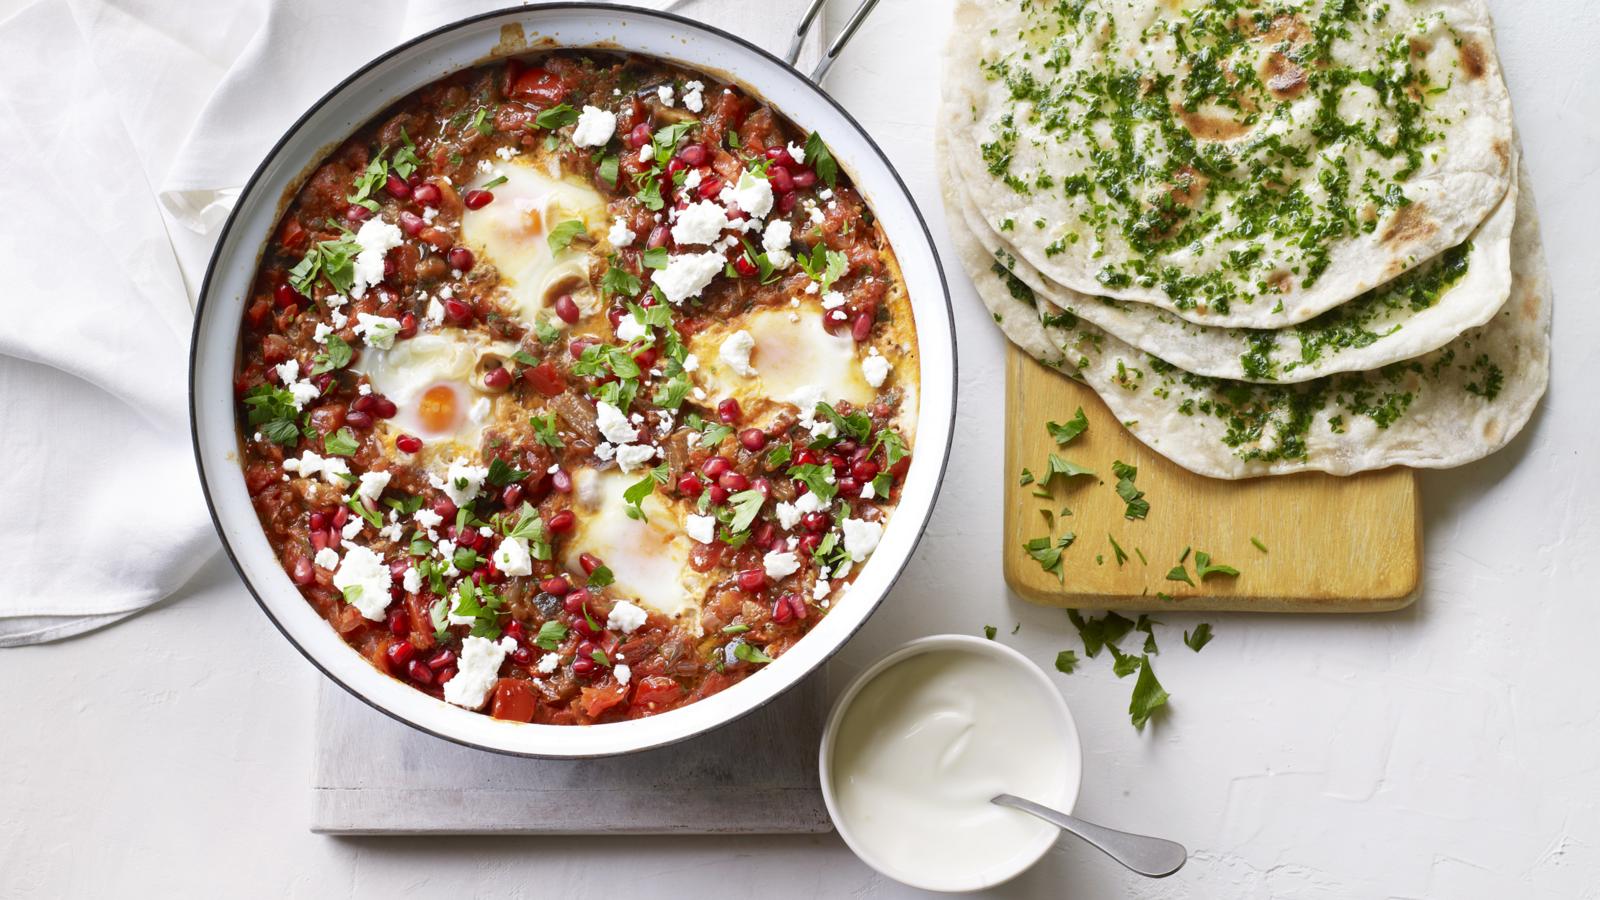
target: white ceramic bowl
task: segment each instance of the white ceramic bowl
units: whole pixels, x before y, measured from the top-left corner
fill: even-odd
[[[1045,672],[1019,652],[998,642],[966,635],[946,634],[916,639],[896,649],[855,678],[838,697],[826,722],[819,752],[820,783],[825,803],[838,834],[859,858],[884,875],[911,886],[931,891],[960,892],[983,890],[1006,882],[1032,867],[1049,850],[1060,833],[1054,828],[1040,831],[1039,837],[1014,857],[1009,866],[976,867],[962,876],[942,879],[927,872],[907,870],[885,860],[853,830],[851,822],[843,812],[834,787],[836,773],[833,766],[833,756],[842,721],[860,692],[886,670],[912,657],[936,651],[957,651],[983,655],[1013,668],[1039,687],[1038,714],[1053,718],[1065,737],[1065,745],[1050,751],[1059,755],[1065,776],[1060,797],[1028,797],[1065,812],[1072,812],[1081,786],[1082,752],[1075,723],[1064,700]]]
[[[223,231],[207,272],[193,333],[190,380],[193,440],[202,481],[224,547],[259,604],[290,641],[328,676],[370,705],[421,730],[470,746],[511,754],[548,757],[588,757],[633,752],[682,740],[739,718],[797,683],[836,651],[876,608],[910,558],[932,509],[946,463],[954,420],[956,365],[953,324],[943,272],[921,214],[887,158],[853,119],[819,88],[774,56],[732,35],[671,14],[592,3],[563,3],[511,9],[466,19],[409,41],[363,67],[311,107],[270,152],[244,189]],[[724,73],[772,103],[803,129],[818,131],[874,210],[902,265],[918,332],[921,366],[914,453],[899,504],[878,547],[848,592],[806,638],[764,670],[719,694],[662,715],[620,723],[573,728],[505,722],[450,706],[376,670],[345,643],[302,597],[278,563],[256,518],[240,469],[232,383],[242,311],[260,254],[287,198],[322,156],[391,103],[448,73],[503,55],[520,32],[528,48],[589,46],[654,55],[697,69]]]

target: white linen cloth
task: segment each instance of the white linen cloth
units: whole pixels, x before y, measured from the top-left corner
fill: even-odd
[[[350,72],[405,37],[469,14],[509,5],[503,0],[376,0],[366,3],[307,0],[208,0],[204,5],[154,0],[40,0],[0,23],[0,168],[5,173],[0,231],[0,269],[8,278],[0,297],[0,522],[0,648],[63,638],[115,622],[166,597],[218,549],[199,488],[188,435],[186,378],[191,309],[217,228],[239,189],[272,144],[305,107]],[[642,0],[638,5],[670,8],[676,0]]]

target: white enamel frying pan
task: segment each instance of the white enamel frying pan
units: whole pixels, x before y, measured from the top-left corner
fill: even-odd
[[[197,464],[214,521],[228,554],[262,609],[290,641],[326,675],[370,705],[418,729],[463,744],[502,753],[541,757],[587,757],[626,753],[669,744],[731,722],[795,685],[839,649],[875,610],[909,560],[931,513],[946,465],[954,421],[956,374],[955,341],[947,288],[930,234],[904,183],[864,129],[814,82],[768,52],[721,30],[669,13],[591,3],[553,3],[474,16],[415,38],[371,61],[310,107],[268,154],[246,186],[225,226],[207,271],[194,328],[190,368],[191,420]],[[397,100],[423,85],[506,52],[506,35],[520,29],[528,47],[596,47],[648,55],[729,77],[770,102],[803,129],[819,131],[875,212],[902,265],[914,312],[921,362],[914,458],[884,538],[849,590],[813,631],[774,663],[724,692],[668,713],[629,722],[578,727],[510,723],[448,705],[374,669],[311,609],[280,566],[257,521],[239,465],[232,380],[241,318],[255,268],[285,201],[321,155]],[[873,3],[867,2],[812,76],[818,78]],[[801,32],[821,7],[820,0],[809,9]]]

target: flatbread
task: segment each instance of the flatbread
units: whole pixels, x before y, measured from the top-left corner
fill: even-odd
[[[1082,318],[1142,350],[1156,355],[1189,372],[1212,377],[1268,383],[1295,383],[1342,372],[1370,370],[1437,349],[1467,330],[1485,323],[1505,304],[1511,289],[1510,244],[1516,213],[1517,185],[1515,181],[1503,201],[1467,241],[1378,288],[1303,323],[1279,330],[1222,328],[1194,324],[1154,305],[1087,296],[1055,284],[1013,253],[981,217],[964,190],[958,192],[948,213],[964,218],[967,228],[992,258],[1004,264],[1033,291],[1036,299]],[[937,139],[943,177],[953,185],[961,182],[951,171],[943,133]]]
[[[1371,372],[1342,374],[1293,385],[1265,385],[1195,376],[1141,351],[1087,322],[1037,302],[1028,286],[998,265],[959,218],[952,218],[950,231],[959,257],[998,324],[1011,339],[1037,359],[1092,387],[1133,434],[1154,450],[1195,473],[1224,479],[1317,470],[1342,475],[1397,465],[1436,469],[1460,465],[1490,454],[1508,443],[1527,422],[1548,384],[1551,295],[1533,198],[1523,171],[1511,249],[1512,297],[1491,321],[1430,353]],[[954,184],[944,184],[947,203],[955,205]]]
[[[1081,293],[1156,304],[1189,321],[1216,326],[1274,328],[1304,322],[1464,242],[1504,198],[1515,172],[1510,104],[1493,49],[1490,21],[1480,0],[1306,0],[1273,6],[1220,0],[1082,0],[1070,3],[958,0],[945,77],[942,121],[952,138],[951,153],[985,222],[1046,278]]]

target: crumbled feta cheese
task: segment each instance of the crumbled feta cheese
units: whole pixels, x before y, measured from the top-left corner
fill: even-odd
[[[354,238],[361,248],[353,264],[354,271],[350,295],[361,299],[369,286],[378,284],[383,280],[384,261],[388,251],[403,244],[403,234],[397,226],[375,217],[365,221]]]
[[[536,665],[536,670],[543,674],[550,674],[554,672],[558,666],[560,661],[560,653],[556,652],[548,652],[541,656]]]
[[[472,501],[478,493],[488,473],[487,467],[472,465],[464,459],[458,458],[450,464],[443,483],[434,485],[444,491],[458,507]]]
[[[870,500],[876,498],[876,492],[871,480],[862,483],[859,497],[864,500]]]
[[[359,516],[354,516],[347,520],[341,531],[341,535],[345,540],[349,540],[359,535],[366,523],[365,519]]]
[[[841,292],[834,290],[830,290],[822,295],[821,302],[824,309],[831,310],[839,308],[845,305],[847,300]]]
[[[616,126],[616,115],[610,111],[587,105],[583,109],[576,124],[572,136],[573,143],[579,147],[599,147],[605,145],[614,134]]]
[[[297,472],[300,476],[308,478],[321,474],[327,483],[342,487],[348,483],[344,476],[350,475],[347,461],[338,457],[322,457],[310,450],[304,450],[299,458],[286,460],[282,467],[287,471]]]
[[[892,368],[886,357],[880,356],[874,347],[870,351],[868,356],[861,360],[861,367],[864,379],[874,388],[881,387]]]
[[[793,142],[788,142],[786,149],[789,155],[797,165],[803,165],[806,159],[806,155],[804,147]]]
[[[431,298],[428,303],[424,316],[426,322],[435,326],[442,324],[445,316],[444,307],[438,298]]]
[[[819,578],[814,585],[812,593],[812,599],[816,601],[822,601],[830,595],[831,591],[831,585],[829,581],[825,579]]]
[[[832,504],[823,500],[814,493],[808,492],[797,496],[794,505],[800,514],[824,511]]]
[[[682,188],[686,191],[691,191],[699,187],[702,181],[702,177],[701,172],[697,169],[691,169],[686,173]]]
[[[699,361],[697,355],[690,353],[685,356],[681,364],[682,367],[685,372],[693,372],[699,369]]]
[[[532,571],[530,551],[526,540],[522,538],[507,538],[501,542],[494,552],[492,558],[495,565],[499,571],[508,576],[530,575]]]
[[[459,655],[457,673],[444,686],[444,697],[447,702],[470,709],[477,709],[483,706],[498,677],[499,670],[509,652],[517,647],[515,641],[509,637],[504,637],[497,643],[481,637],[468,636],[463,641]]]
[[[627,600],[620,600],[612,607],[607,620],[606,627],[620,632],[624,634],[631,634],[646,623],[648,613],[642,608]]]
[[[755,346],[754,338],[747,330],[741,329],[725,339],[719,348],[719,359],[736,373],[747,378],[755,376],[757,372],[750,362],[750,356]]]
[[[799,570],[800,562],[796,553],[791,551],[775,551],[766,553],[763,559],[763,565],[766,575],[775,581],[779,581]]]
[[[662,85],[658,87],[657,94],[659,102],[669,108],[675,106],[674,91],[672,85]]]
[[[648,337],[650,333],[649,327],[640,321],[630,313],[625,313],[619,320],[615,332],[618,339],[626,344],[633,341]]]
[[[492,403],[488,397],[480,396],[474,400],[468,410],[468,416],[470,420],[476,423],[481,423],[486,421],[492,409]]]
[[[616,664],[613,669],[613,674],[620,685],[627,685],[631,678],[631,670],[629,666],[625,664]]]
[[[340,560],[337,550],[331,547],[324,547],[315,554],[314,559],[315,565],[321,568],[332,571],[338,567]]]
[[[637,437],[637,429],[620,409],[608,402],[602,400],[597,403],[596,425],[607,440],[617,444],[625,444],[633,442]]]
[[[841,525],[843,531],[845,548],[850,554],[852,560],[856,562],[863,561],[877,547],[883,532],[883,527],[880,523],[851,518],[846,518]]]
[[[402,589],[409,593],[419,593],[423,584],[421,572],[414,567],[408,567],[405,571],[402,578]]]
[[[329,336],[333,333],[334,329],[328,324],[318,322],[314,329],[313,335],[314,341],[320,344],[326,344]]]
[[[442,517],[431,509],[423,508],[417,510],[412,517],[412,521],[421,529],[426,532],[430,532],[442,523]]]
[[[617,217],[613,221],[608,232],[608,241],[616,248],[631,246],[637,238],[637,234],[629,228],[628,224],[622,217]]]
[[[623,473],[629,473],[646,464],[657,455],[657,448],[650,445],[629,444],[616,447],[616,460]]]
[[[777,269],[787,268],[794,260],[789,248],[793,240],[791,223],[784,219],[775,219],[767,225],[763,234],[763,249],[771,265]]]
[[[703,94],[704,84],[697,80],[688,82],[684,87],[683,101],[685,108],[691,112],[698,113],[702,111],[704,107]]]
[[[392,574],[389,567],[379,555],[367,547],[351,544],[333,577],[333,586],[341,590],[346,601],[357,608],[365,618],[374,621],[382,620],[386,609],[391,601]],[[351,521],[361,522],[358,517]]]
[[[602,442],[594,449],[594,455],[599,459],[603,461],[612,459],[615,455],[615,446],[607,442]]]
[[[801,518],[802,514],[795,504],[780,501],[774,508],[780,525],[785,529],[793,529],[798,523]],[[801,496],[811,496],[807,494]]]
[[[361,474],[359,478],[359,484],[356,495],[375,507],[383,491],[391,480],[391,473],[387,471],[369,471]]]
[[[710,544],[715,540],[716,520],[713,516],[690,514],[686,517],[685,532],[694,540],[703,544]]]
[[[677,220],[671,230],[672,237],[679,245],[705,245],[710,244],[717,239],[728,225],[728,221],[725,209],[715,202],[708,200],[700,200],[688,206],[678,213]]]
[[[401,327],[400,321],[394,318],[378,316],[366,313],[357,313],[356,333],[362,336],[368,345],[380,349],[388,349],[392,347],[396,336]]]
[[[764,219],[771,210],[774,198],[770,183],[766,178],[745,170],[741,174],[731,193],[732,202],[753,219]]]
[[[726,260],[721,254],[711,250],[700,254],[681,254],[670,257],[665,268],[655,273],[654,284],[662,290],[663,294],[669,302],[676,305],[700,293],[725,268]]]

